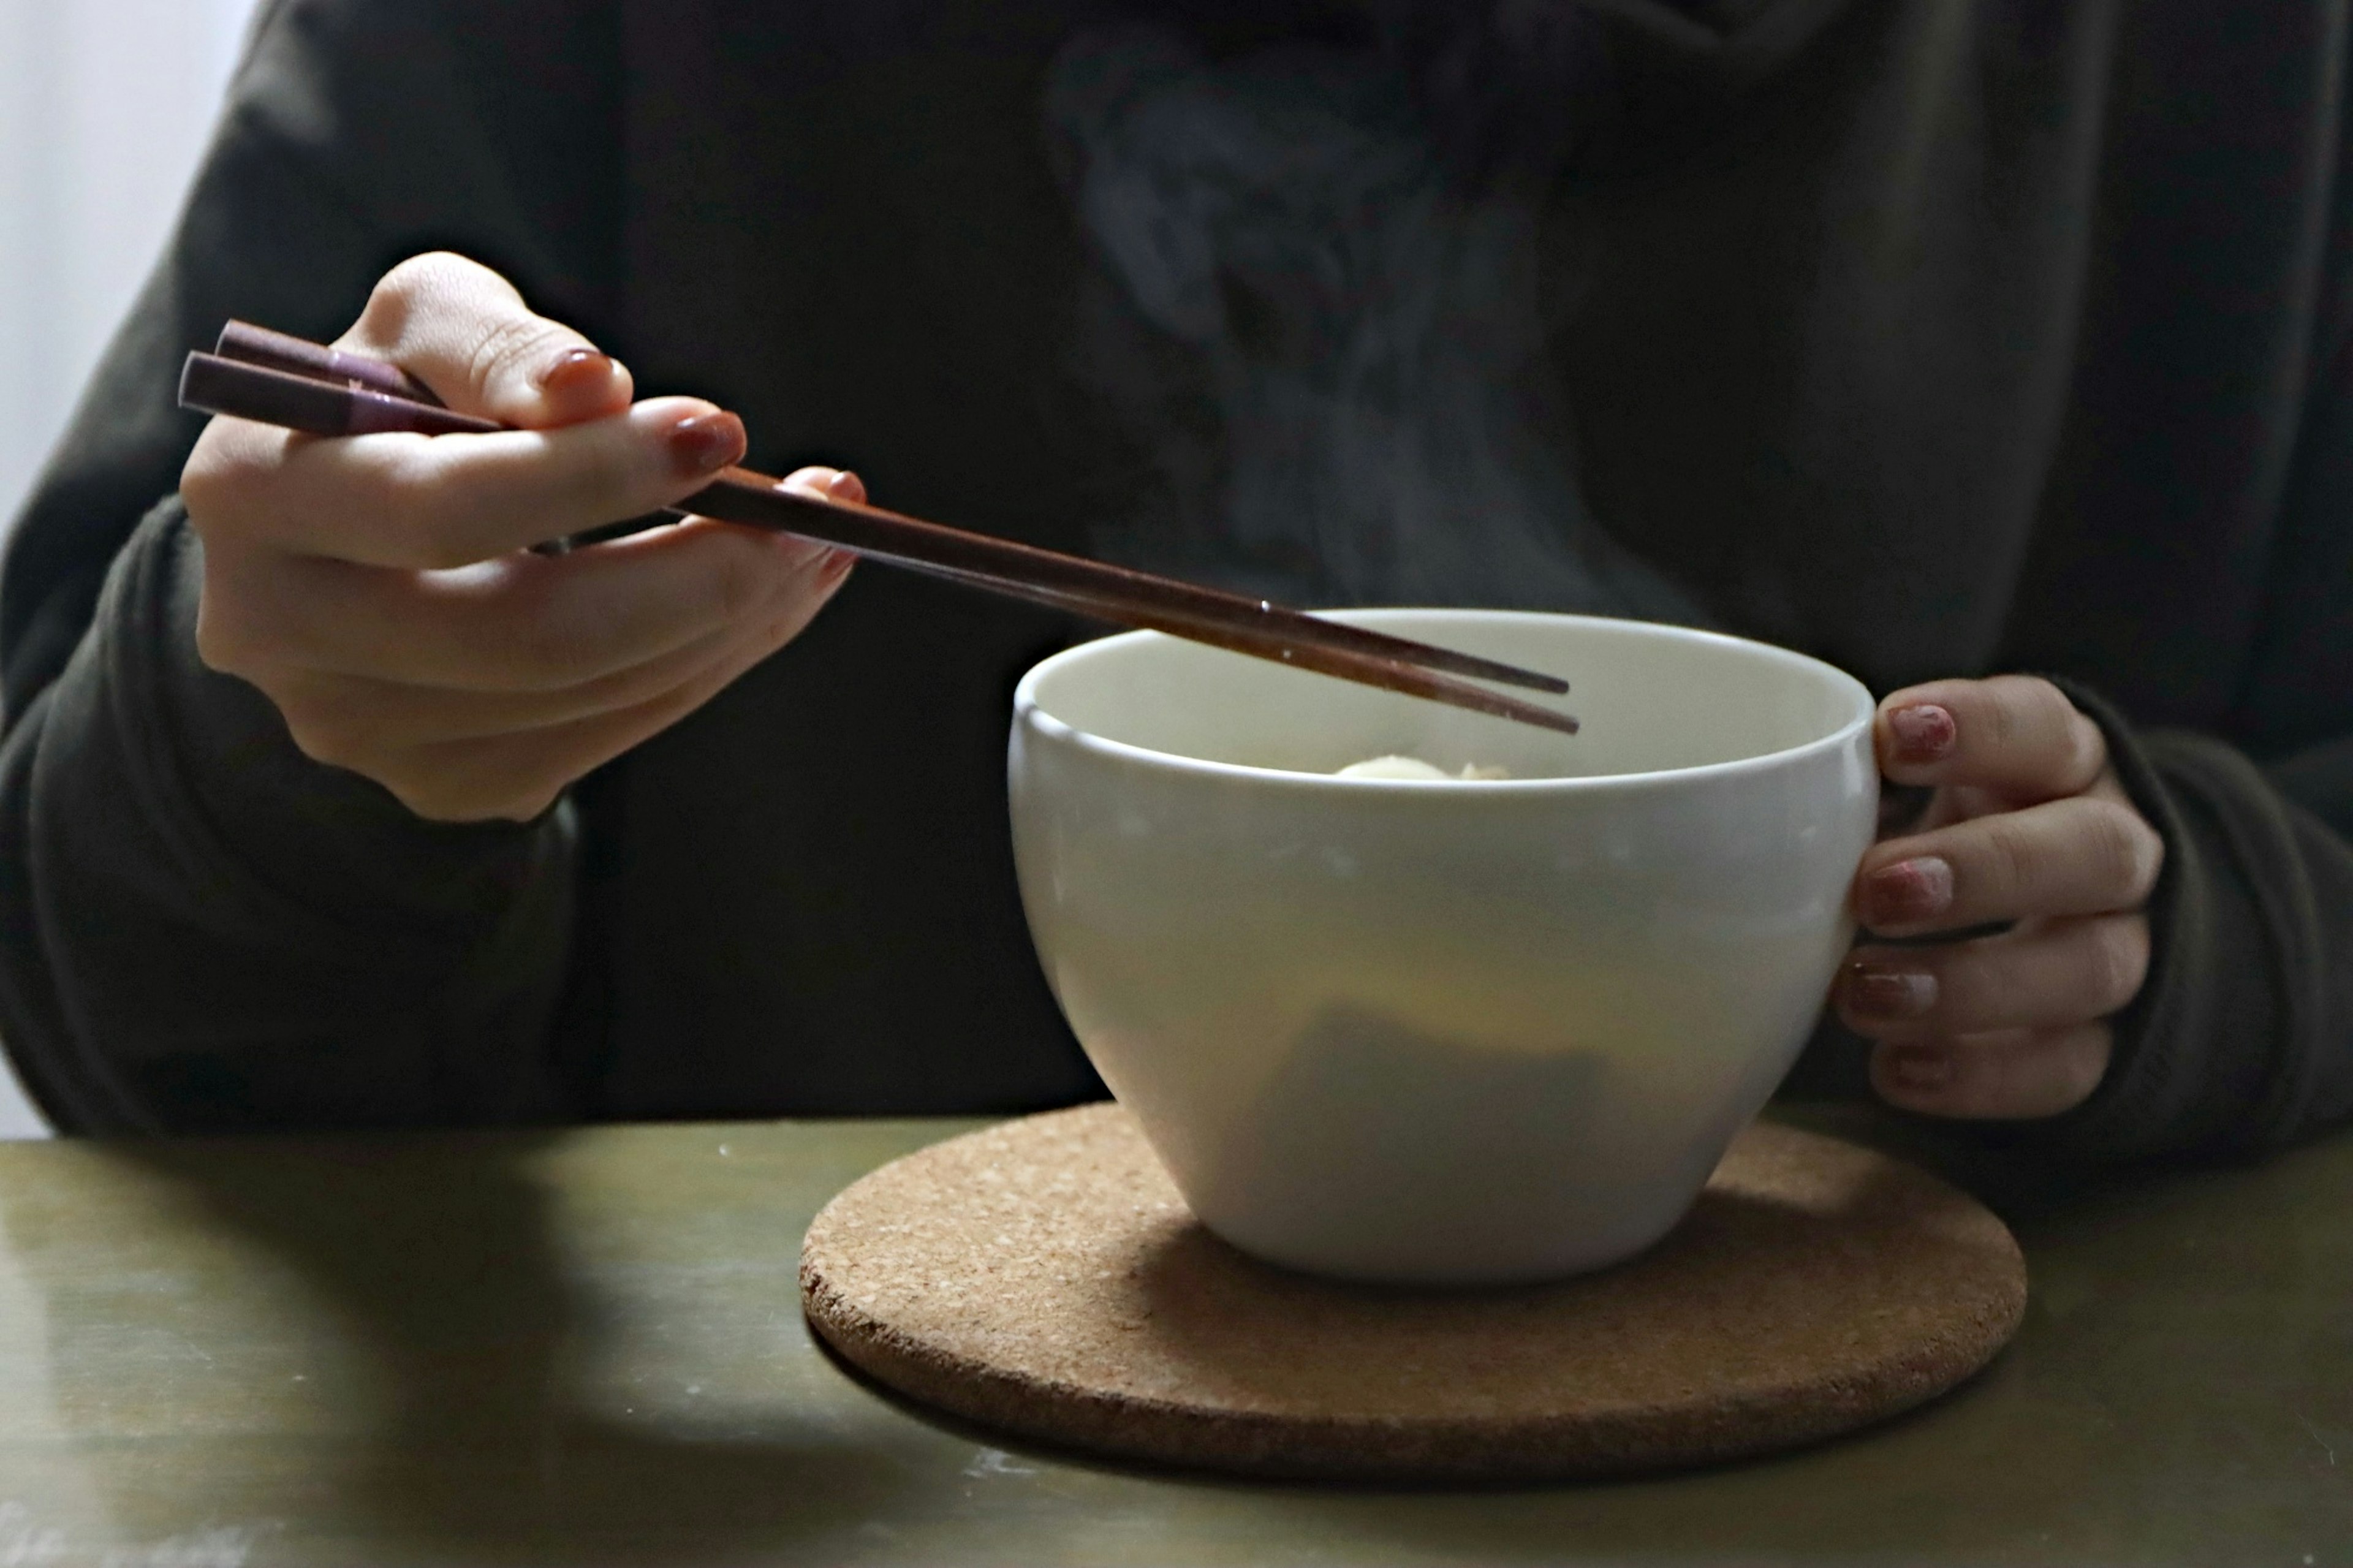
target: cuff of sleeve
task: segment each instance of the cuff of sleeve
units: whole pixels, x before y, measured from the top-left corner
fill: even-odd
[[[2252,1152],[2276,1141],[2283,1070],[2295,1055],[2273,970],[2278,933],[2256,890],[2264,884],[2240,828],[2247,801],[2232,766],[2261,786],[2253,766],[2220,743],[2186,734],[2141,734],[2100,695],[2073,680],[2053,678],[2069,698],[2101,727],[2122,786],[2165,841],[2166,861],[2147,909],[2151,929],[2151,965],[2137,999],[2113,1019],[2115,1050],[2102,1084],[2084,1104],[2062,1116],[2010,1128],[2007,1136],[2080,1157],[2106,1160]]]

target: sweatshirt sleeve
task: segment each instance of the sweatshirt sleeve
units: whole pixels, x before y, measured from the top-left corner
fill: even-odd
[[[571,942],[576,834],[568,806],[531,824],[459,827],[417,820],[373,783],[303,758],[260,692],[203,667],[193,642],[202,552],[171,491],[201,423],[172,405],[179,358],[237,316],[319,338],[340,331],[392,261],[444,245],[505,268],[542,307],[596,330],[611,241],[611,65],[602,7],[541,1],[488,8],[352,0],[278,0],[266,10],[177,232],[14,531],[0,587],[0,1034],[27,1089],[65,1131],[206,1131],[518,1120],[561,1110],[546,1043]]]

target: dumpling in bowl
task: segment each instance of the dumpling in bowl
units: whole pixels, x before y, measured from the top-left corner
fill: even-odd
[[[1430,763],[1415,757],[1393,754],[1361,761],[1338,769],[1335,776],[1363,779],[1421,781],[1492,781],[1510,778],[1508,771],[1500,767],[1486,767],[1467,763],[1459,774],[1450,773]]]

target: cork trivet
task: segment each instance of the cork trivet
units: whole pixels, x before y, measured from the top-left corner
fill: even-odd
[[[1546,1286],[1468,1292],[1403,1291],[1333,1284],[1259,1263],[1215,1238],[1196,1222],[1127,1112],[1106,1104],[1024,1119],[931,1147],[878,1170],[838,1195],[809,1227],[800,1269],[808,1319],[846,1360],[913,1399],[1017,1434],[1113,1456],[1269,1476],[1425,1481],[1591,1477],[1721,1460],[1801,1445],[1887,1417],[1947,1391],[1987,1363],[2018,1327],[2027,1294],[2023,1259],[2004,1224],[1961,1192],[1907,1164],[1836,1140],[1764,1123],[1742,1134],[1683,1225],[1646,1255],[1606,1272]]]

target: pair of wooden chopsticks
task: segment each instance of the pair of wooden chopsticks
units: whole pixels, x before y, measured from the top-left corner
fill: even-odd
[[[1466,676],[1556,694],[1568,690],[1565,680],[1493,660],[1325,620],[1262,601],[847,501],[830,500],[784,489],[778,479],[732,467],[670,510],[796,533],[903,568],[1114,624],[1151,629],[1306,669],[1571,734],[1579,727],[1572,717],[1472,684]],[[509,427],[448,409],[429,389],[396,366],[235,321],[223,331],[215,353],[189,354],[178,393],[182,406],[331,437],[396,431],[430,435],[489,433]]]

